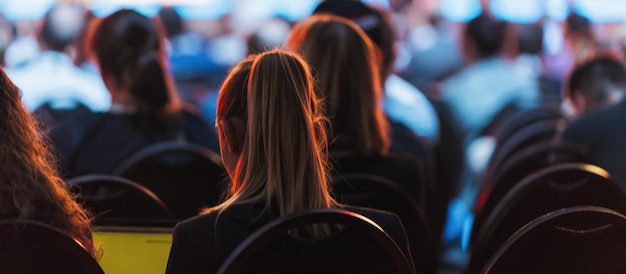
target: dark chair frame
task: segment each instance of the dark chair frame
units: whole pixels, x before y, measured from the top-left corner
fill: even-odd
[[[163,141],[144,148],[134,153],[125,160],[116,166],[111,173],[114,174],[119,174],[123,173],[144,159],[151,156],[162,153],[173,151],[179,151],[195,153],[199,153],[210,159],[218,165],[222,166],[221,156],[205,147],[191,143],[182,141]]]
[[[207,148],[194,144],[182,141],[165,141],[147,147],[133,154],[113,169],[112,174],[133,180],[149,189],[159,196],[177,219],[185,219],[197,215],[200,209],[218,204],[222,197],[224,187],[228,179],[219,155]],[[145,167],[146,163],[158,162],[158,165],[181,173],[187,163],[181,164],[169,158],[172,154],[176,160],[179,156],[200,158],[207,163],[206,167],[199,168],[196,166],[193,170],[206,175],[210,173],[210,177],[175,178],[169,180],[162,178],[145,179],[154,176],[153,174],[138,173],[134,168]],[[189,163],[197,165],[196,161]],[[210,193],[201,194],[200,191]]]
[[[531,174],[519,183],[507,193],[490,214],[479,232],[468,269],[470,273],[475,273],[505,241],[527,222],[531,221],[535,218],[560,208],[578,206],[595,206],[608,207],[614,210],[626,213],[626,189],[617,183],[610,180],[606,171],[596,166],[578,163],[563,163],[546,168]],[[597,193],[593,195],[589,193],[590,189],[598,189],[603,197],[599,197]],[[578,181],[570,181],[562,176],[577,177]]]
[[[509,238],[495,253],[484,266],[480,273],[530,273],[622,273],[626,268],[626,264],[623,255],[626,251],[626,216],[613,210],[602,207],[592,206],[579,206],[566,208],[551,212],[535,219],[528,223]],[[586,240],[593,240],[593,247],[587,246]],[[547,243],[540,239],[546,239],[553,242]],[[502,266],[509,269],[497,269]]]
[[[427,273],[435,273],[438,259],[438,248],[432,228],[424,211],[421,205],[395,182],[380,176],[364,173],[345,173],[333,177],[331,181],[331,188],[336,199],[340,202],[351,205],[372,208],[392,212],[399,216],[407,234],[414,263],[418,270]],[[384,196],[389,194],[393,195],[393,201],[387,201],[390,203],[382,203]],[[397,210],[398,205],[404,205],[401,212]],[[336,191],[340,188],[345,191]],[[354,195],[351,199],[347,197]],[[366,181],[367,185],[363,185]]]
[[[9,274],[26,273],[23,271],[34,271],[38,269],[44,273],[57,274],[66,273],[66,271],[80,271],[85,274],[104,274],[104,272],[97,262],[83,247],[80,243],[73,239],[67,234],[53,227],[43,223],[35,221],[19,220],[2,220],[0,223],[0,238],[7,237],[11,237],[12,241],[7,239],[2,240],[2,245],[5,245],[10,241],[18,245],[18,249],[4,250],[0,252],[0,272],[4,274]],[[26,259],[30,266],[20,265],[9,265],[15,263],[17,258],[14,256],[24,256],[19,261]],[[47,249],[46,254],[39,254],[37,253]],[[55,252],[52,259],[49,253]],[[63,259],[58,260],[59,256],[63,256]]]
[[[533,144],[548,140],[555,140],[564,127],[565,125],[565,120],[561,118],[553,118],[555,119],[542,120],[531,123],[519,129],[508,138],[500,140],[493,153],[489,161],[487,175],[490,175],[494,170],[498,170],[501,164],[521,149]]]
[[[217,272],[223,274],[229,274],[240,273],[243,268],[250,259],[257,254],[263,251],[263,247],[272,240],[285,234],[287,231],[313,224],[318,224],[322,223],[331,224],[340,224],[351,228],[355,228],[364,233],[372,239],[383,249],[387,252],[397,268],[397,273],[414,273],[412,265],[392,238],[377,224],[371,220],[359,214],[345,210],[339,209],[313,209],[278,218],[270,222],[259,229],[251,235],[238,246],[224,262]]]
[[[168,208],[159,197],[147,188],[131,180],[111,175],[92,174],[76,177],[71,179],[66,182],[72,191],[78,194],[79,200],[82,201],[87,209],[93,210],[93,207],[97,207],[97,203],[108,199],[114,201],[127,193],[106,193],[102,196],[97,195],[92,197],[82,193],[83,188],[95,185],[104,187],[108,186],[126,191],[132,191],[135,199],[132,203],[141,203],[142,209],[147,210],[146,215],[135,212],[125,213],[126,208],[119,208],[121,213],[115,212],[114,217],[108,217],[106,211],[100,212],[93,212],[95,215],[95,222],[97,225],[108,224],[136,224],[144,221],[151,224],[156,220],[171,220],[174,218]],[[138,194],[142,201],[137,201]]]
[[[479,199],[475,207],[476,215],[473,224],[471,238],[471,244],[475,243],[483,224],[489,215],[510,189],[527,176],[537,171],[555,164],[567,162],[586,162],[586,151],[580,146],[571,143],[560,141],[545,141],[543,142],[534,144],[522,149],[509,157],[505,162],[500,165],[499,169],[494,171],[493,177],[487,178],[483,183],[478,197],[486,199],[484,201]],[[541,162],[540,166],[536,160],[541,157]],[[532,168],[528,168],[528,164],[532,165]]]

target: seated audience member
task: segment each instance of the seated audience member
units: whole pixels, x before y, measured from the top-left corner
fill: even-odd
[[[581,115],[566,127],[562,135],[562,139],[580,144],[586,147],[589,158],[592,164],[596,164],[610,172],[612,178],[626,186],[626,170],[623,165],[626,161],[626,129],[622,123],[626,123],[626,101],[621,99],[626,91],[626,67],[621,59],[605,55],[582,64],[574,70],[570,77],[567,94],[571,99],[576,110]]]
[[[48,102],[52,109],[72,109],[79,103],[85,106],[92,111],[105,111],[110,107],[111,99],[102,80],[97,74],[77,67],[68,54],[73,50],[72,45],[76,35],[80,32],[83,21],[84,8],[70,4],[60,4],[51,8],[44,18],[41,26],[38,30],[37,38],[41,51],[34,59],[21,66],[9,68],[6,72],[22,91],[22,101],[30,111],[34,111]]]
[[[622,78],[624,69],[624,60],[617,53],[607,52],[602,52],[575,67],[568,80],[565,92],[563,96],[565,101],[564,106],[571,116],[576,117],[593,110],[613,105],[621,101],[626,90],[626,79]]]
[[[247,237],[257,229],[275,218],[307,209],[340,207],[329,194],[326,158],[326,132],[320,103],[313,89],[313,80],[307,64],[297,55],[275,50],[245,60],[233,69],[223,85],[218,102],[217,121],[221,150],[221,156],[232,183],[227,200],[219,205],[205,210],[203,214],[178,224],[175,229],[166,273],[214,273],[231,252]],[[410,260],[406,238],[400,220],[395,215],[375,210],[345,207],[374,220],[395,239]],[[314,237],[324,236],[327,232],[319,227],[312,231]]]
[[[94,55],[104,81],[112,97],[112,106],[108,112],[85,115],[69,121],[54,129],[50,135],[60,156],[60,169],[63,175],[69,177],[97,173],[107,173],[128,156],[147,146],[157,142],[174,140],[185,141],[199,144],[215,151],[219,149],[215,132],[191,107],[181,103],[166,65],[162,30],[148,18],[134,11],[128,10],[120,10],[105,18],[95,26],[89,42],[90,53]]]
[[[344,0],[322,1],[315,10],[313,14],[332,14],[349,19],[362,29],[374,44],[377,55],[381,84],[384,91],[383,101],[384,111],[391,121],[393,143],[398,143],[410,150],[414,145],[422,146],[407,138],[402,138],[399,131],[408,131],[432,143],[438,143],[439,137],[439,123],[436,111],[427,98],[421,91],[394,73],[394,67],[396,54],[395,45],[397,39],[392,21],[391,15],[386,11],[369,6],[361,1]]]
[[[537,105],[540,99],[537,79],[532,77],[524,77],[518,73],[513,65],[503,57],[502,49],[504,36],[506,29],[506,23],[497,19],[491,15],[484,13],[471,20],[466,26],[463,36],[463,51],[468,65],[457,73],[444,81],[441,88],[441,98],[449,108],[464,135],[469,137],[468,141],[475,137],[492,122],[496,115],[508,106],[514,106],[518,108],[529,108]]]
[[[64,182],[57,174],[53,165],[54,159],[45,144],[44,138],[45,134],[39,131],[37,123],[24,107],[20,100],[20,91],[9,79],[2,69],[0,69],[0,131],[0,179],[2,186],[0,190],[0,219],[29,220],[44,223],[65,232],[76,240],[89,252],[95,257],[96,253],[91,238],[91,228],[89,214],[77,203],[73,199]]]
[[[285,46],[289,51],[301,53],[317,74],[317,92],[319,97],[325,99],[325,110],[331,122],[330,149],[334,171],[339,174],[350,172],[364,172],[381,176],[396,182],[411,195],[419,200],[418,195],[425,194],[420,191],[424,181],[420,162],[411,155],[400,151],[390,152],[391,136],[388,122],[381,106],[382,93],[373,44],[361,29],[352,22],[344,18],[332,15],[321,14],[312,16],[296,24]]]

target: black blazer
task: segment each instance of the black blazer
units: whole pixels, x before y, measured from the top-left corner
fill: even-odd
[[[624,168],[626,161],[626,100],[624,100],[616,105],[608,108],[596,110],[583,115],[567,126],[562,135],[562,139],[568,141],[582,145],[585,147],[587,155],[592,164],[598,165],[608,171],[613,179],[626,186],[626,168]]]
[[[138,115],[134,114],[92,113],[68,120],[52,130],[49,135],[59,159],[59,171],[63,177],[68,178],[90,174],[109,174],[120,162],[141,149],[161,141],[171,141],[172,137],[160,136],[158,131],[152,136],[147,136],[139,129],[136,120]],[[180,114],[182,126],[181,136],[185,141],[203,146],[217,152],[219,148],[217,135],[212,127],[192,108],[185,108]]]
[[[173,241],[169,256],[166,273],[172,274],[209,273],[215,273],[231,252],[253,232],[279,216],[266,210],[262,204],[244,204],[232,206],[220,214],[214,212],[204,215],[200,215],[177,224],[173,234]],[[345,209],[358,213],[371,219],[379,225],[393,238],[404,253],[409,261],[412,261],[408,245],[407,237],[400,220],[395,214],[371,209],[345,206]]]

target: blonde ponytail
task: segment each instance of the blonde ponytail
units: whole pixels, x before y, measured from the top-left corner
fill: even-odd
[[[321,105],[313,90],[313,80],[307,64],[297,55],[276,50],[262,54],[244,62],[232,71],[222,89],[218,105],[218,120],[227,120],[235,117],[239,119],[246,117],[242,124],[244,135],[241,146],[241,153],[232,178],[230,198],[222,204],[207,211],[223,210],[231,205],[241,203],[262,203],[283,215],[307,209],[332,207],[337,204],[330,195],[327,183],[328,175],[325,119],[320,110]],[[235,86],[241,85],[243,76],[247,81],[245,100],[236,96]],[[242,101],[246,104],[245,113],[228,112],[241,108]],[[238,105],[239,107],[228,108],[227,105]],[[240,100],[236,104],[227,100]],[[244,68],[250,66],[249,71]]]

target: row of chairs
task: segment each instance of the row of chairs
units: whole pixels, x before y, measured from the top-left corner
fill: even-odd
[[[223,190],[223,169],[212,155],[192,145],[177,143],[162,143],[146,149],[121,164],[113,173],[118,175],[89,175],[70,179],[68,183],[86,207],[96,214],[96,226],[173,226],[175,221],[196,215],[199,208],[217,204]],[[385,178],[363,173],[348,173],[335,176],[331,182],[336,198],[343,203],[379,209],[397,213],[402,220],[408,235],[412,254],[416,265],[427,273],[435,273],[437,266],[437,243],[421,204],[398,186],[398,184]],[[188,203],[182,211],[181,200]]]
[[[346,174],[334,178],[331,184],[337,199],[342,202],[353,205],[380,209],[397,213],[403,222],[409,238],[410,246],[415,265],[428,273],[434,273],[436,269],[436,243],[433,239],[431,230],[426,217],[420,205],[411,197],[394,183],[384,178],[367,174]],[[139,184],[127,179],[108,175],[89,175],[72,179],[68,183],[76,190],[86,207],[96,214],[96,225],[101,227],[120,226],[172,226],[175,221],[167,207],[156,194]]]
[[[415,273],[412,266],[392,239],[377,225],[363,216],[338,209],[319,209],[295,214],[276,219],[264,226],[240,244],[219,269],[219,273]],[[626,261],[622,257],[626,249],[626,216],[610,209],[592,206],[578,206],[551,212],[533,220],[512,235],[496,252],[480,271],[480,273],[622,273],[626,268]],[[0,222],[0,268],[3,273],[73,273],[100,274],[105,273],[95,260],[75,241],[60,231],[41,223],[25,221],[5,221]],[[343,225],[344,229],[323,239],[313,240],[296,238],[290,231],[319,223]]]
[[[577,206],[550,212],[529,222],[509,238],[494,254],[479,271],[466,273],[535,273],[539,274],[558,273],[573,273],[582,274],[605,273],[623,273],[626,269],[626,261],[622,258],[626,250],[626,216],[613,210],[602,207],[588,206]]]
[[[221,162],[219,155],[203,147],[193,144],[182,142],[162,142],[146,148],[132,155],[123,162],[108,175],[89,175],[70,179],[67,183],[86,203],[88,208],[101,217],[95,219],[168,219],[181,220],[197,215],[201,208],[216,205],[224,191],[227,176]]]
[[[218,273],[391,273],[406,274],[415,273],[412,262],[408,260],[392,238],[374,222],[358,214],[339,209],[318,209],[298,213],[276,219],[261,228],[244,241],[226,260]],[[79,244],[64,233],[44,224],[30,221],[5,221],[0,222],[0,271],[7,274],[28,273],[70,273],[103,274],[104,270]],[[295,237],[291,231],[305,228],[315,224],[331,224],[341,228],[325,238],[313,240]],[[107,272],[121,271],[131,273],[132,265],[107,268]],[[163,273],[163,269],[154,272],[150,272],[149,268],[136,269],[145,273]],[[139,264],[143,263],[132,259],[130,263]]]
[[[557,140],[565,121],[558,111],[549,109],[535,109],[512,116],[497,136],[497,145],[481,185],[480,194],[475,207],[476,215],[471,233],[470,242],[471,259],[466,273],[483,273],[493,271],[493,273],[522,273],[524,268],[505,268],[511,270],[502,272],[503,266],[493,267],[489,264],[497,264],[499,254],[521,233],[533,223],[539,222],[537,218],[545,214],[552,215],[566,208],[584,206],[608,208],[620,213],[626,213],[626,189],[618,183],[611,180],[607,172],[596,166],[588,165],[584,149],[578,146]],[[533,266],[539,269],[550,269],[542,264],[564,264],[560,262],[546,260]],[[547,244],[540,242],[534,244],[535,249],[551,250]],[[579,226],[584,225],[585,221],[581,219]],[[590,273],[585,271],[574,273]],[[619,264],[610,264],[614,267]]]

